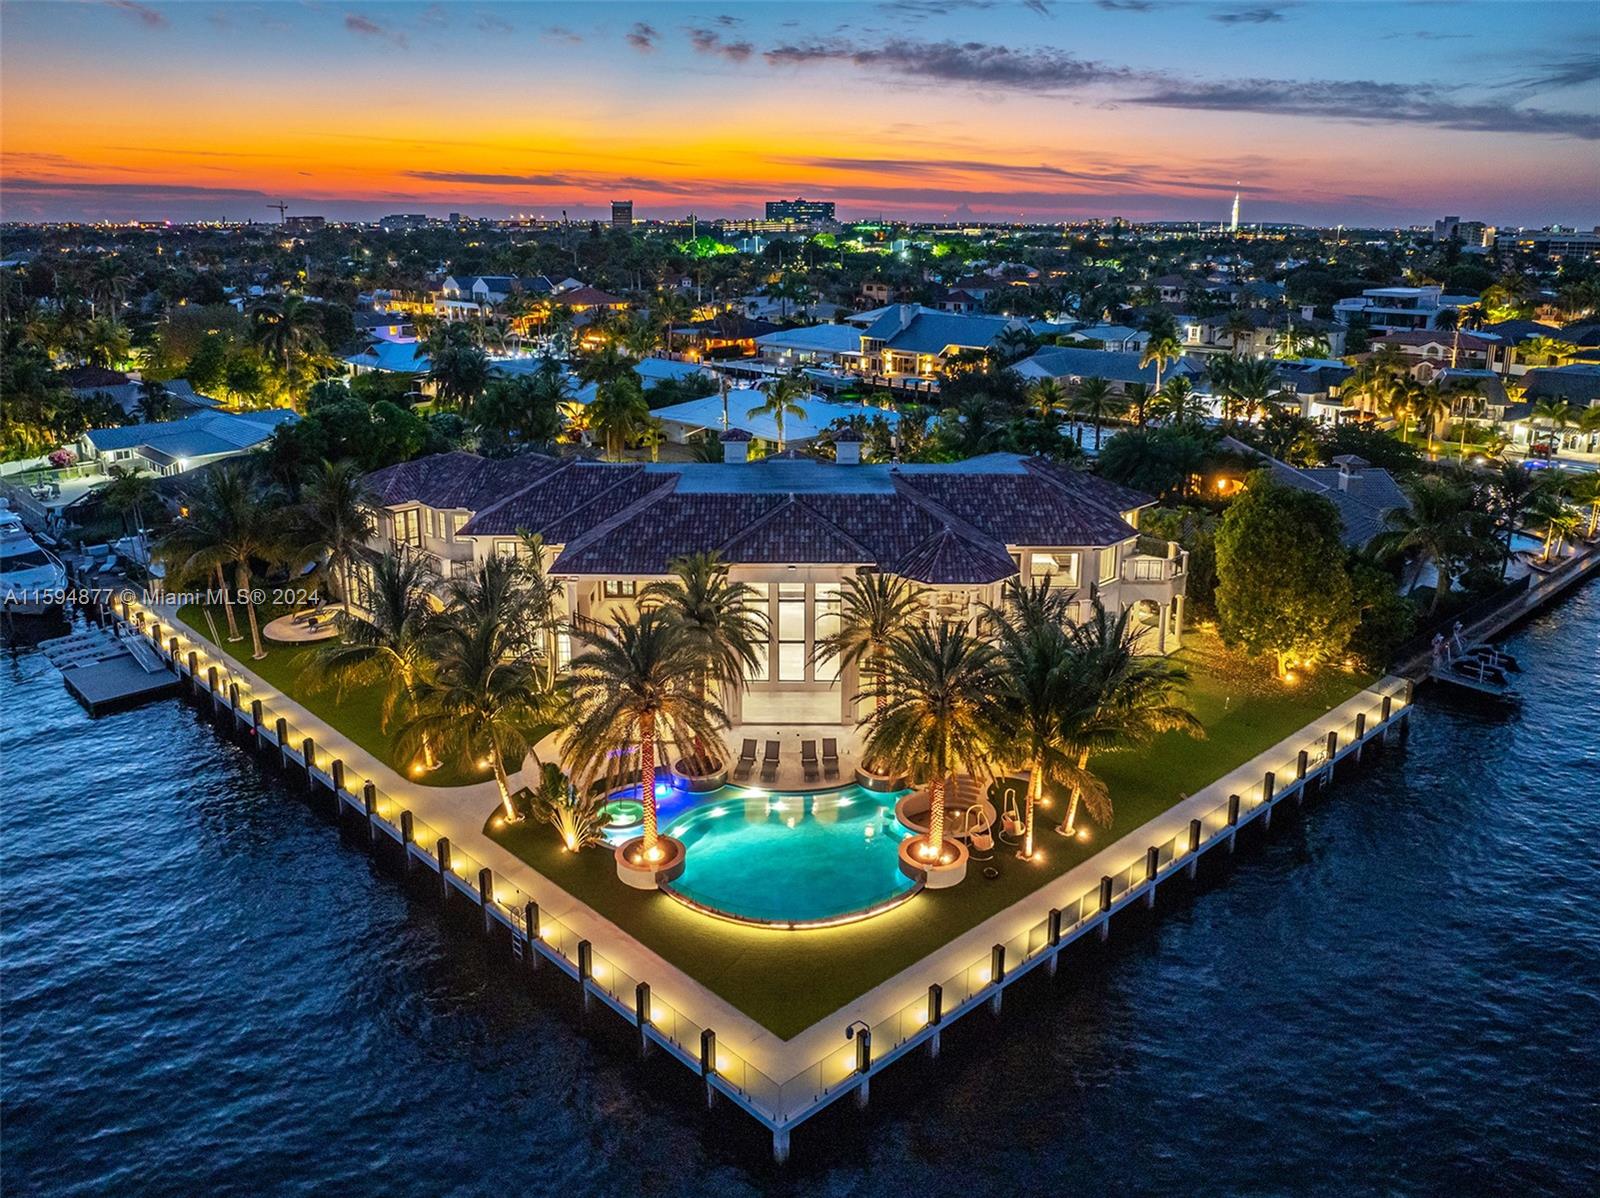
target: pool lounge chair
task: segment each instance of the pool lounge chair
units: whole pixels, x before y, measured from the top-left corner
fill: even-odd
[[[806,783],[812,783],[818,781],[821,776],[816,750],[816,742],[812,740],[802,741],[801,752],[801,762]]]
[[[733,772],[734,780],[743,781],[749,778],[756,765],[756,742],[754,738],[744,738],[739,759]]]
[[[840,772],[836,738],[823,738],[822,743],[822,766],[825,777],[832,779],[838,779]]]
[[[779,756],[779,742],[775,740],[767,740],[765,744],[764,756],[761,766],[761,779],[763,783],[771,783],[775,782],[780,763]]]

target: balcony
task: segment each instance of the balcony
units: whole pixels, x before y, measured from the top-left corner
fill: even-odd
[[[1150,538],[1141,538],[1136,551],[1124,557],[1121,571],[1122,597],[1125,602],[1148,599],[1163,604],[1185,591],[1188,553],[1175,542],[1160,542]]]

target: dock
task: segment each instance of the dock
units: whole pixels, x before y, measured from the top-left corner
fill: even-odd
[[[39,643],[40,650],[60,671],[67,689],[94,716],[134,707],[178,693],[179,676],[155,648],[137,634],[92,625],[88,630]]]

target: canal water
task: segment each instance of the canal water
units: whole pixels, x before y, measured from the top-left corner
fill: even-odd
[[[707,1118],[689,1075],[664,1061],[637,1067],[602,1011],[589,1016],[598,1038],[577,1028],[570,991],[531,995],[281,784],[175,701],[90,721],[39,654],[19,649],[0,659],[0,916],[0,1091],[5,1195],[482,1194],[647,1195],[1177,1194],[1596,1194],[1600,1082],[1600,587],[1591,586],[1515,635],[1509,647],[1524,663],[1522,713],[1497,720],[1424,704],[1408,747],[1246,846],[1223,875],[1065,962],[1058,982],[1019,986],[1000,1021],[975,1015],[949,1033],[944,1058],[886,1073],[863,1114],[846,1105],[798,1131],[789,1168],[770,1166],[764,1139],[735,1111]]]

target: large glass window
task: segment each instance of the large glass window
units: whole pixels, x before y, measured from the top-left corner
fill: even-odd
[[[628,579],[608,579],[603,582],[603,597],[610,599],[635,597],[637,589],[636,580]]]
[[[1119,547],[1113,546],[1100,550],[1100,583],[1108,583],[1114,581],[1117,575],[1118,565]]]
[[[841,618],[840,584],[833,582],[815,583],[813,618],[813,645],[820,644],[823,640],[836,634],[840,626]],[[815,680],[822,682],[832,682],[838,680],[840,669],[839,658],[835,656],[825,661],[819,659],[814,661],[813,667]]]
[[[778,617],[778,677],[780,681],[806,681],[806,588],[804,583],[780,583],[779,588]]]
[[[393,517],[394,540],[396,544],[420,548],[422,544],[422,535],[419,509],[404,509],[395,513]]]
[[[746,679],[751,682],[765,682],[769,676],[769,660],[770,642],[758,642],[755,646],[755,665],[747,669]],[[751,602],[758,610],[765,614],[769,613],[769,583],[756,582],[749,584],[753,593]]]
[[[1080,586],[1079,569],[1079,554],[1072,552],[1051,553],[1035,552],[1031,556],[1031,574],[1036,579],[1049,577],[1052,586],[1060,586],[1070,590]]]

